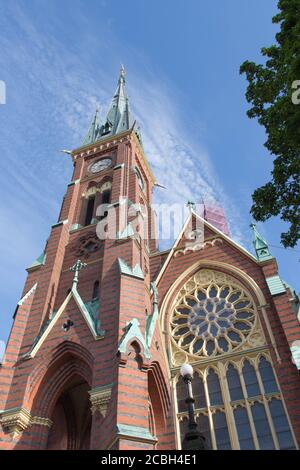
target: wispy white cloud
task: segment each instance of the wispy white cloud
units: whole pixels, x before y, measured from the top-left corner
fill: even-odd
[[[4,355],[5,349],[5,342],[1,340],[0,341],[0,364],[2,360]]]
[[[146,81],[138,77],[139,86],[132,86],[133,101],[136,113],[142,125],[144,145],[154,172],[160,183],[166,186],[168,190],[158,190],[155,198],[160,202],[169,204],[180,203],[184,204],[189,200],[199,204],[203,199],[206,204],[219,206],[223,207],[227,216],[233,238],[240,243],[243,243],[243,229],[244,222],[242,218],[230,197],[224,190],[222,183],[207,149],[202,146],[200,139],[196,139],[190,131],[189,123],[184,120],[184,115],[180,111],[176,96],[167,93],[161,87],[156,79]]]

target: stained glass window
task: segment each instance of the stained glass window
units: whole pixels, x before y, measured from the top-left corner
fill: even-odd
[[[234,416],[237,433],[241,450],[254,450],[255,448],[251,429],[247,412],[246,408],[241,407],[237,407],[234,411]]]
[[[207,382],[209,395],[210,405],[211,406],[223,404],[223,400],[220,385],[218,376],[213,369],[208,370]]]
[[[207,404],[206,403],[205,393],[203,381],[201,377],[200,378],[198,374],[195,374],[194,377],[193,382],[193,386],[195,403],[195,407],[200,409],[202,408],[206,408]]]
[[[242,389],[238,371],[236,369],[232,364],[230,364],[227,371],[227,382],[228,384],[231,401],[239,400],[244,398],[243,390]]]
[[[259,369],[260,375],[262,379],[263,384],[265,393],[270,393],[279,391],[278,390],[278,389],[276,381],[271,364],[263,357],[260,360],[259,365]]]
[[[276,399],[272,399],[269,404],[269,407],[271,414],[277,437],[279,443],[280,449],[295,449],[295,446],[288,421],[286,415],[284,408],[282,404],[281,400]]]
[[[252,397],[257,396],[261,394],[256,374],[254,367],[251,365],[249,361],[245,361],[244,366],[242,370],[243,376],[245,383],[247,391],[248,397]]]
[[[214,282],[209,282],[207,286],[204,285],[200,286],[195,285],[195,289],[182,296],[174,310],[171,322],[173,338],[179,346],[193,355],[199,355],[210,356],[227,352],[233,350],[242,343],[252,329],[255,318],[253,304],[251,300],[244,290],[239,288],[235,285],[231,285],[228,278],[226,286],[214,279]]]
[[[213,418],[215,437],[216,437],[217,449],[220,450],[230,450],[231,448],[230,438],[229,436],[226,418],[225,412],[217,411],[217,412],[213,414]]]
[[[210,270],[199,270],[183,287],[178,294],[171,314],[170,327],[172,346],[180,358],[185,358],[186,362],[193,364],[194,374],[192,385],[195,402],[195,415],[199,430],[206,439],[207,445],[214,449],[240,449],[244,450],[265,449],[295,449],[295,442],[277,383],[271,360],[268,356],[267,347],[253,300],[244,287],[227,274]],[[182,441],[188,425],[188,410],[185,401],[187,393],[186,386],[181,378],[176,378],[178,416]],[[265,347],[263,354],[254,350],[257,345]],[[262,342],[257,344],[257,338],[262,338]]]
[[[260,449],[265,450],[270,450],[274,449],[274,444],[272,436],[265,409],[264,405],[261,403],[255,403],[252,407],[252,414],[255,425],[256,432],[260,447]]]

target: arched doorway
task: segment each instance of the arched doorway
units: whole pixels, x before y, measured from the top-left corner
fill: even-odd
[[[49,433],[47,447],[48,450],[78,450],[89,449],[91,426],[91,415],[88,391],[90,388],[87,382],[78,376],[73,376],[68,382],[56,402],[53,409],[51,417],[53,424]]]

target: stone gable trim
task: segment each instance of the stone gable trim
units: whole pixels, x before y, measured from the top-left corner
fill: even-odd
[[[73,286],[71,291],[68,295],[63,303],[56,313],[50,321],[45,330],[40,337],[37,342],[33,346],[31,350],[22,357],[25,359],[34,357],[46,339],[61,315],[70,301],[72,297],[73,297],[78,307],[90,330],[95,340],[99,340],[104,338],[105,332],[103,331],[97,331],[93,322],[92,321],[90,313],[81,298],[75,286]]]
[[[232,246],[237,249],[243,254],[245,255],[257,264],[259,264],[257,258],[240,245],[211,224],[200,216],[192,209],[185,222],[183,227],[173,245],[169,253],[159,272],[155,281],[157,286],[170,261],[171,260],[178,245],[181,240],[184,233],[192,217],[193,216],[197,217],[204,225],[212,231],[216,233],[220,238],[225,240]]]
[[[118,258],[118,262],[120,271],[121,274],[141,279],[144,279],[144,275],[141,268],[139,264],[136,264],[134,268],[130,268],[127,264],[122,258]]]
[[[35,283],[32,287],[19,301],[17,305],[19,306],[23,305],[23,304],[35,291],[37,287],[38,283]]]
[[[145,340],[144,336],[141,331],[139,322],[135,317],[129,322],[127,323],[124,330],[124,334],[121,339],[119,343],[118,351],[121,353],[126,354],[128,344],[135,339],[139,341],[143,348],[145,357],[148,359],[151,357],[151,354]]]

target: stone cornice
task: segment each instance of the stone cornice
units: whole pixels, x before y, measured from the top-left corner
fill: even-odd
[[[113,384],[109,384],[101,387],[97,387],[89,391],[91,406],[91,410],[92,414],[94,414],[98,411],[103,417],[107,417],[106,416],[109,404],[111,400],[111,397]]]
[[[111,144],[115,145],[121,141],[122,142],[125,137],[130,136],[130,135],[132,131],[130,130],[124,132],[117,135],[109,136],[105,139],[100,140],[87,145],[83,146],[77,148],[72,151],[72,155],[73,159],[79,156],[84,156],[81,154],[87,154],[88,151],[92,151],[97,148],[97,150],[95,150],[95,153],[102,150],[105,150],[104,147],[106,145],[108,149],[110,147],[106,144]]]
[[[53,423],[49,418],[45,418],[36,416],[32,416],[30,412],[21,406],[20,408],[13,408],[5,410],[0,412],[0,423],[5,433],[10,433],[14,437],[16,437],[23,433],[24,430],[33,425],[40,425],[45,426],[50,428]]]
[[[72,151],[72,157],[73,161],[80,157],[85,157],[91,155],[91,152],[95,153],[109,149],[111,145],[115,145],[123,142],[127,140],[132,136],[133,136],[134,141],[138,148],[140,154],[154,184],[156,180],[146,157],[143,149],[137,137],[136,137],[134,129],[130,129],[130,130],[120,134],[111,136],[106,139],[101,140],[85,146],[82,146]]]

